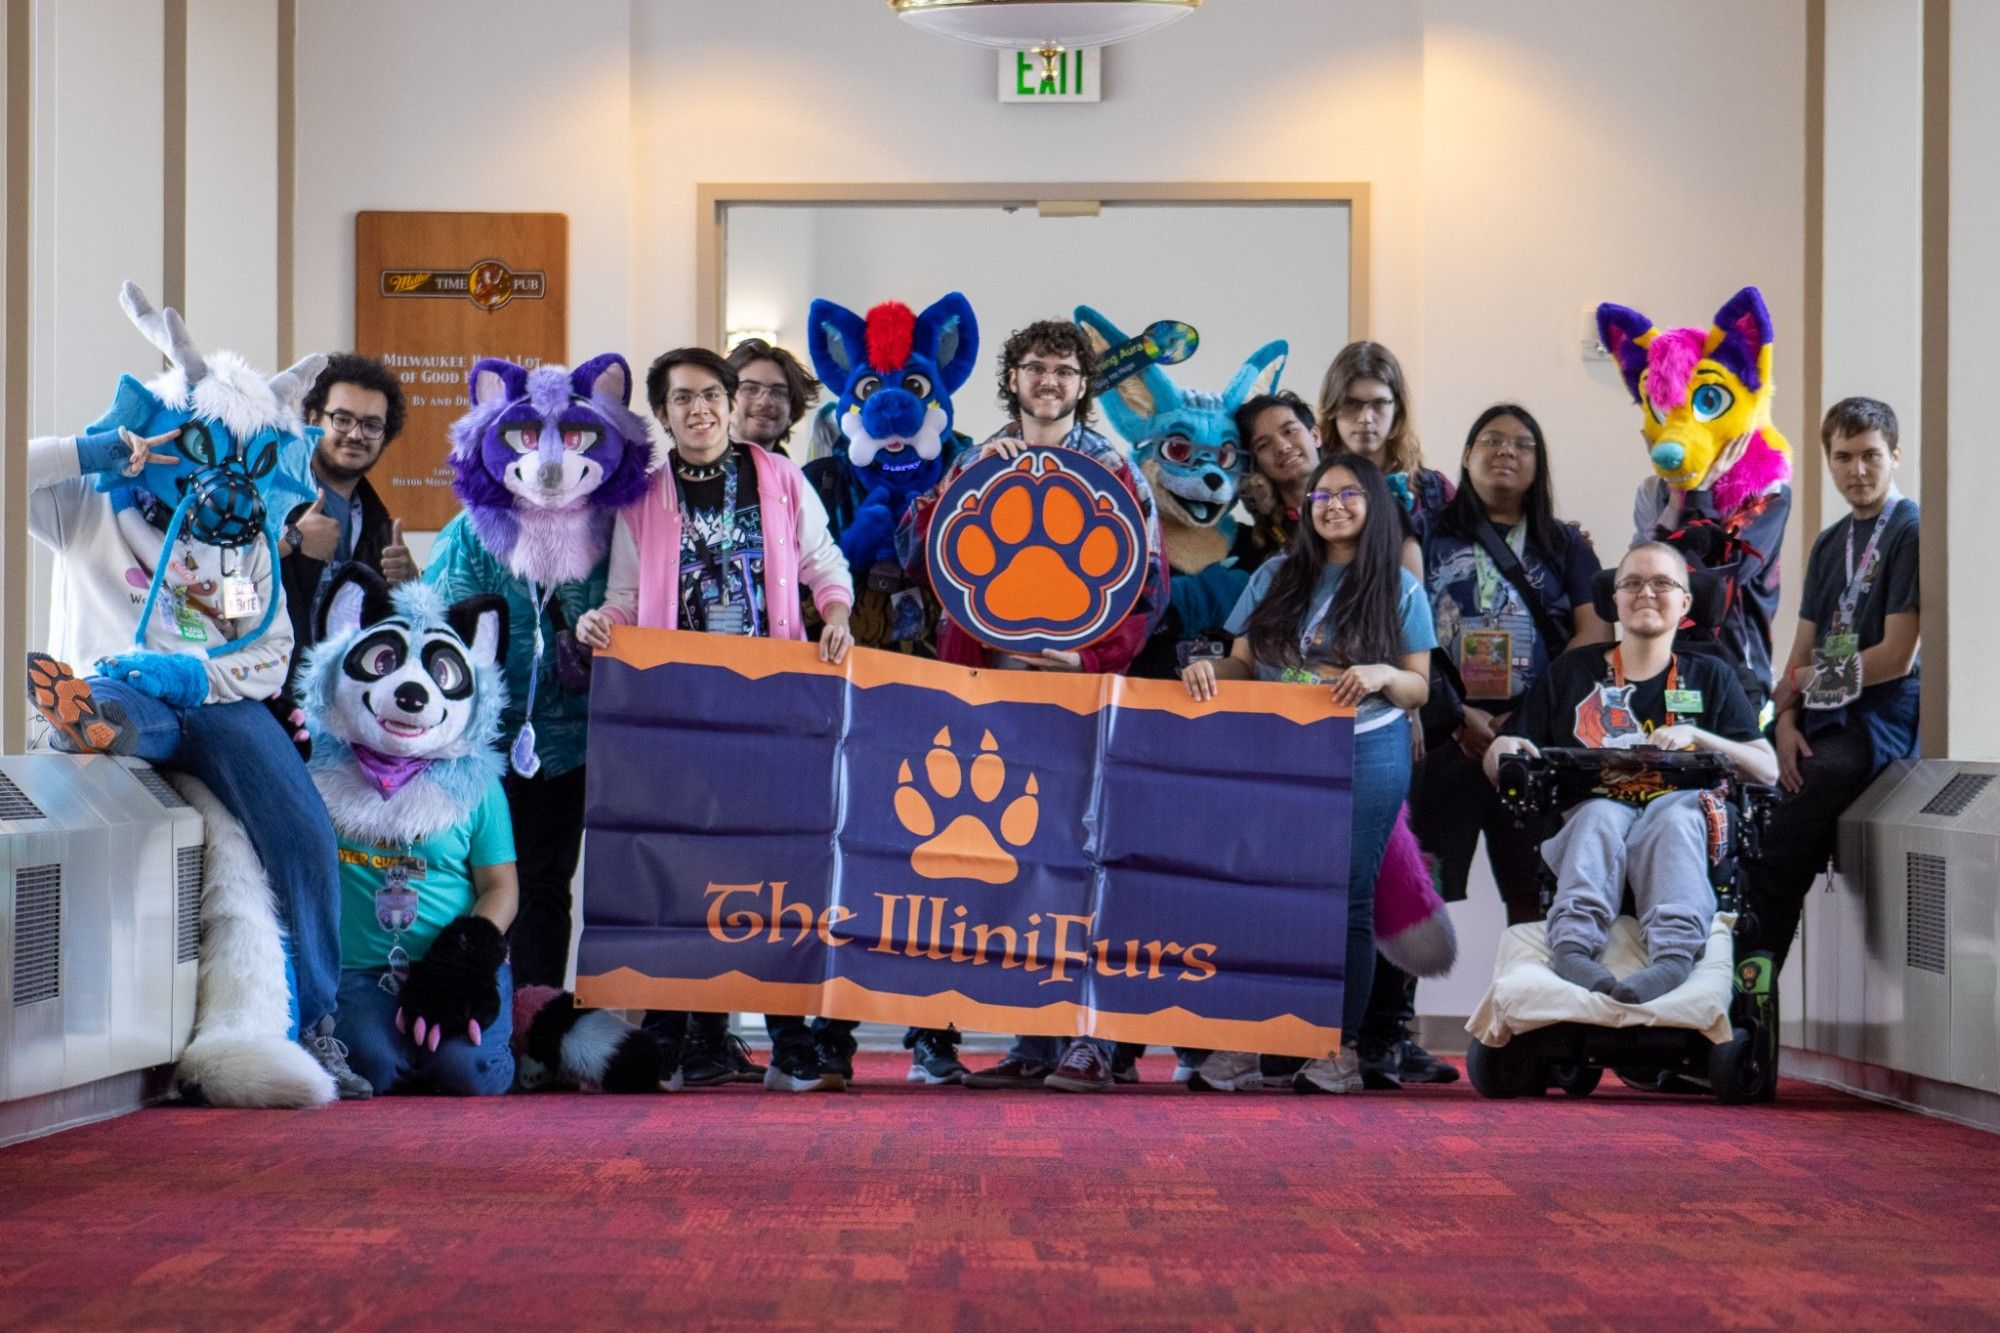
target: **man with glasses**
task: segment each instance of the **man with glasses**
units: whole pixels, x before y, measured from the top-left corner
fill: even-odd
[[[821,385],[792,354],[761,339],[751,338],[739,342],[728,354],[727,361],[737,371],[738,383],[730,431],[733,438],[789,457],[784,445],[796,425],[820,395]]]
[[[1125,674],[1167,606],[1168,571],[1150,484],[1103,436],[1090,429],[1090,388],[1096,357],[1082,329],[1069,320],[1036,322],[1010,336],[999,359],[999,397],[1010,421],[978,448],[967,449],[934,490],[912,503],[897,529],[897,555],[912,577],[925,577],[925,549],[930,525],[942,494],[965,469],[988,456],[1014,457],[1033,445],[1067,448],[1085,454],[1120,477],[1135,495],[1147,522],[1148,565],[1146,580],[1136,608],[1104,638],[1081,651],[1048,650],[1036,656],[988,650],[947,615],[941,617],[938,633],[938,657],[961,665],[992,668]],[[1079,1037],[1065,1047],[1061,1038],[1022,1036],[997,1066],[961,1077],[962,1086],[982,1089],[1040,1087],[1077,1092],[1103,1091],[1113,1086],[1113,1042]]]
[[[1775,750],[1760,734],[1754,711],[1729,665],[1713,655],[1674,652],[1675,632],[1692,605],[1686,557],[1661,541],[1634,546],[1619,564],[1613,586],[1622,642],[1573,648],[1553,662],[1485,754],[1485,773],[1497,785],[1501,758],[1513,753],[1537,754],[1546,747],[1719,751],[1748,782],[1771,783],[1778,774]],[[1648,1003],[1685,982],[1708,936],[1716,906],[1708,871],[1708,831],[1701,790],[1592,796],[1566,811],[1562,829],[1541,848],[1558,878],[1546,934],[1555,973],[1574,984],[1627,1003]],[[1621,980],[1613,976],[1600,957],[1623,894],[1628,869],[1649,965]]]
[[[291,678],[295,681],[305,650],[314,643],[312,611],[327,569],[347,560],[360,560],[393,584],[416,579],[421,573],[405,542],[400,521],[392,518],[366,476],[402,429],[406,409],[397,377],[378,361],[350,353],[335,354],[300,404],[305,423],[324,431],[310,463],[320,496],[311,504],[292,513],[280,539],[281,573],[295,644]]]

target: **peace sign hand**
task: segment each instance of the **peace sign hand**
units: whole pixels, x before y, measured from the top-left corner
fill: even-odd
[[[172,441],[182,433],[179,427],[154,437],[143,437],[124,427],[119,427],[119,437],[130,453],[120,470],[125,477],[136,477],[150,464],[176,464],[181,461],[179,454],[159,451],[155,447]]]

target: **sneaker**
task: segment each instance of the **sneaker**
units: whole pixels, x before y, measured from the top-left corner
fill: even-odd
[[[685,1086],[691,1088],[713,1087],[737,1081],[740,1075],[739,1062],[748,1063],[747,1054],[739,1054],[736,1048],[742,1046],[742,1041],[727,1030],[725,1017],[719,1027],[700,1016],[689,1023],[683,1047],[680,1065]]]
[[[844,1091],[845,1080],[822,1066],[817,1046],[810,1041],[789,1042],[773,1051],[773,1058],[762,1079],[764,1089],[793,1092],[830,1091]]]
[[[1019,1060],[1009,1057],[987,1070],[967,1073],[959,1080],[963,1087],[978,1089],[1019,1089],[1044,1087],[1047,1078],[1055,1071],[1053,1067],[1035,1062]]]
[[[958,1040],[955,1028],[943,1031],[927,1030],[918,1033],[912,1047],[912,1061],[907,1076],[908,1082],[936,1086],[962,1083],[969,1072],[956,1055]]]
[[[1217,1051],[1212,1053],[1198,1066],[1191,1070],[1185,1086],[1192,1091],[1240,1091],[1255,1090],[1263,1086],[1259,1055],[1249,1052]]]
[[[1176,1050],[1177,1060],[1172,1075],[1172,1082],[1185,1085],[1190,1082],[1199,1067],[1212,1052],[1184,1048]]]
[[[370,1083],[351,1069],[347,1061],[348,1047],[332,1035],[335,1024],[334,1015],[326,1015],[315,1026],[302,1032],[298,1041],[332,1078],[341,1100],[364,1100],[372,1097],[374,1090]]]
[[[814,1033],[822,1069],[840,1077],[844,1085],[854,1081],[853,1059],[859,1044],[848,1029],[823,1028]]]
[[[1406,1035],[1392,1050],[1397,1058],[1397,1076],[1401,1084],[1448,1084],[1458,1080],[1460,1073],[1456,1066],[1433,1055],[1423,1048],[1412,1038]],[[1364,1078],[1366,1070],[1364,1058]]]
[[[1400,1043],[1385,1043],[1380,1041],[1362,1040],[1357,1047],[1359,1067],[1364,1087],[1370,1090],[1399,1090],[1402,1086],[1400,1057],[1401,1051]]]
[[[1061,1091],[1081,1093],[1106,1091],[1114,1086],[1110,1059],[1094,1042],[1079,1040],[1071,1044],[1054,1072],[1046,1076],[1045,1087]]]
[[[68,665],[44,653],[30,653],[26,660],[30,704],[52,729],[50,740],[56,750],[72,753],[130,754],[136,746],[136,733],[128,724],[123,708],[113,701],[96,701],[87,680],[79,679]]]
[[[1111,1063],[1113,1082],[1123,1085],[1136,1084],[1141,1081],[1137,1064],[1147,1048],[1142,1044],[1121,1042],[1114,1047]]]
[[[755,1062],[746,1041],[738,1034],[730,1032],[725,1035],[723,1059],[734,1072],[734,1081],[741,1083],[762,1083],[767,1067]]]
[[[1337,1059],[1316,1059],[1309,1062],[1294,1075],[1293,1090],[1299,1093],[1324,1093],[1345,1095],[1360,1092],[1364,1085],[1357,1048],[1343,1046]]]

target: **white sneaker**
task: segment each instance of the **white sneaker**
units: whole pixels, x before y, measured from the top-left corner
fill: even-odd
[[[1364,1089],[1357,1047],[1343,1046],[1337,1059],[1320,1058],[1310,1061],[1293,1076],[1293,1091],[1300,1093],[1352,1094]]]
[[[1259,1055],[1247,1052],[1216,1051],[1191,1073],[1185,1085],[1191,1090],[1243,1091],[1260,1089],[1263,1085]]]

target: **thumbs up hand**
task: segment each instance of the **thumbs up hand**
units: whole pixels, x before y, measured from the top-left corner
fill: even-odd
[[[300,551],[309,558],[321,562],[329,561],[338,551],[340,532],[340,522],[324,513],[324,494],[317,496],[311,506],[294,521],[301,538]]]
[[[405,542],[402,520],[396,518],[392,523],[390,542],[382,551],[380,570],[386,581],[393,585],[415,580],[420,577],[420,570]]]

